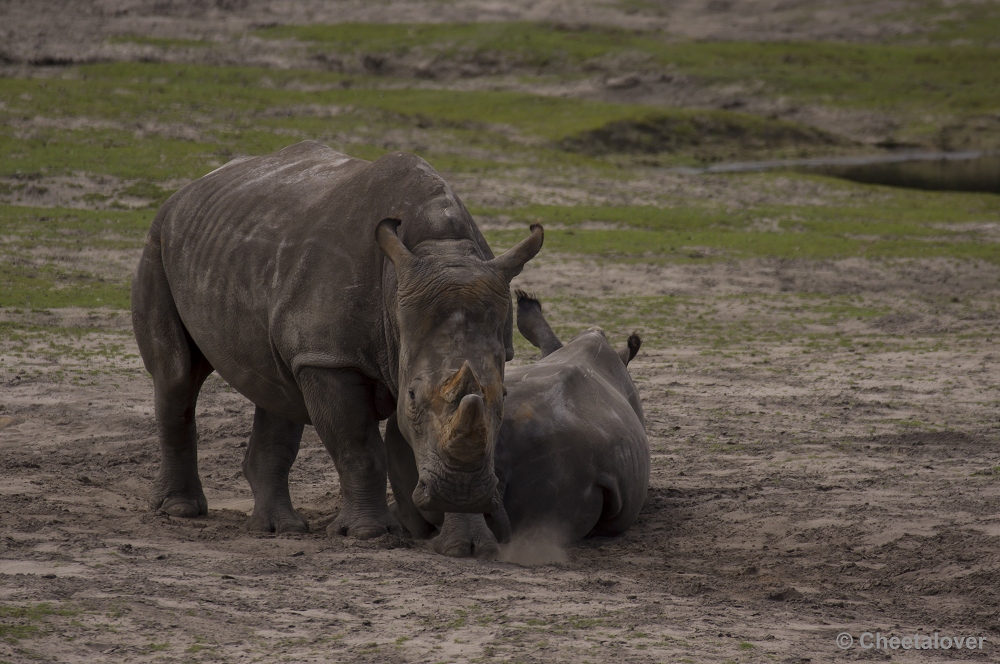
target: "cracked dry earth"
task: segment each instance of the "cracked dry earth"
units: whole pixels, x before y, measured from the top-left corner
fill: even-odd
[[[631,367],[644,401],[653,459],[650,491],[638,523],[622,538],[586,540],[560,549],[550,542],[523,542],[506,554],[520,563],[447,559],[423,543],[388,537],[366,542],[326,538],[323,527],[337,514],[339,487],[331,461],[310,429],[292,475],[292,495],[316,532],[302,536],[253,536],[240,529],[253,501],[239,468],[252,420],[252,406],[213,376],[200,401],[201,469],[211,509],[207,517],[188,521],[146,511],[144,497],[157,468],[150,382],[140,366],[125,313],[64,310],[43,314],[4,312],[5,319],[37,324],[35,335],[7,339],[0,350],[0,600],[7,609],[1,619],[0,660],[11,662],[354,661],[786,662],[890,659],[883,652],[837,649],[838,632],[931,633],[984,636],[983,651],[892,651],[892,661],[996,661],[1000,654],[1000,445],[998,441],[997,301],[1000,273],[995,266],[931,261],[898,263],[761,261],[659,266],[614,265],[543,254],[514,284],[539,293],[558,331],[600,323],[619,344],[632,322],[617,323],[609,294],[638,303],[667,291],[679,302],[672,311],[639,328],[647,340]],[[879,315],[833,316],[828,304],[844,297]],[[533,359],[521,341],[518,363]]]

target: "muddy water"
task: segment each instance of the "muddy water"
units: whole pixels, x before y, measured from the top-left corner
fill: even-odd
[[[1000,152],[932,152],[866,156],[715,164],[705,168],[678,168],[671,171],[687,173],[714,173],[747,172],[770,170],[792,170],[822,174],[867,183],[932,190],[973,191],[1000,193]]]

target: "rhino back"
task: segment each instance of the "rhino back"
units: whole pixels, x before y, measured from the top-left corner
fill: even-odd
[[[600,333],[598,338],[579,337],[533,366],[512,369],[505,380],[508,391],[503,425],[497,448],[497,464],[506,475],[507,489],[504,502],[514,530],[542,524],[564,530],[563,535],[575,540],[593,531],[621,532],[634,521],[644,501],[649,477],[649,450],[641,409],[635,410],[639,398],[623,364]],[[617,494],[620,509],[610,514],[611,492]],[[605,367],[604,356],[615,358],[621,372],[609,361]]]
[[[164,205],[151,228],[149,242],[160,242],[165,273],[179,313],[193,340],[224,379],[259,405],[301,421],[305,409],[294,376],[302,367],[355,368],[395,391],[399,347],[386,310],[394,302],[395,274],[375,242],[375,226],[385,216],[404,219],[399,238],[407,245],[435,237],[465,236],[485,243],[480,235],[440,212],[463,207],[440,177],[421,158],[401,153],[390,154],[373,163],[349,157],[320,144],[306,141],[270,155],[232,162],[183,188]]]

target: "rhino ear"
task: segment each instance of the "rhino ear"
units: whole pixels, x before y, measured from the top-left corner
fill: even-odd
[[[627,342],[627,346],[619,351],[619,356],[624,364],[628,366],[629,362],[635,357],[639,350],[641,345],[641,337],[637,332],[633,332],[629,337]]]
[[[392,262],[397,271],[402,270],[414,257],[398,238],[397,231],[402,220],[394,218],[387,218],[380,221],[376,228],[376,240],[381,249]]]
[[[543,227],[539,224],[532,224],[530,228],[532,232],[530,236],[513,247],[502,255],[487,262],[496,269],[506,278],[508,283],[521,272],[525,263],[536,255],[542,247],[544,236]]]

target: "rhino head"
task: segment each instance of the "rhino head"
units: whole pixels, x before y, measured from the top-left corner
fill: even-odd
[[[503,418],[504,366],[508,357],[505,331],[510,313],[510,282],[543,245],[543,228],[533,224],[530,236],[498,258],[484,260],[460,240],[418,244],[412,253],[397,237],[398,219],[385,219],[377,226],[377,242],[395,268],[397,280],[397,317],[399,337],[399,359],[397,421],[401,432],[413,448],[420,476],[411,499],[421,510],[452,512],[492,512],[503,504],[494,470],[494,445]]]

